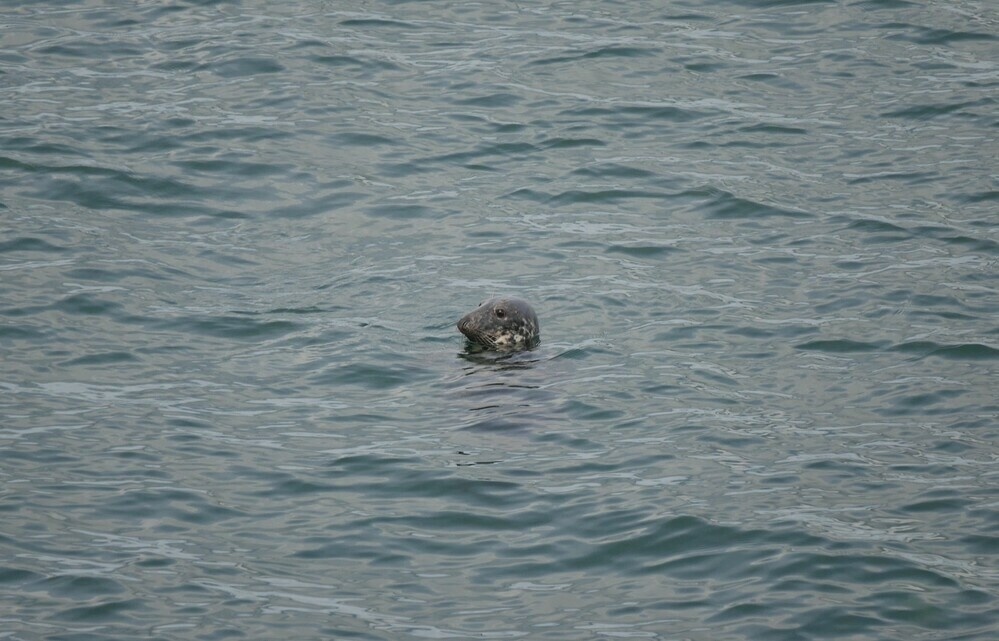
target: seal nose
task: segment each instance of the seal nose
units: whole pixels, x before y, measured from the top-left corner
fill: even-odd
[[[469,327],[470,320],[469,315],[466,315],[460,319],[456,324],[457,330],[463,334],[467,335],[467,331]]]

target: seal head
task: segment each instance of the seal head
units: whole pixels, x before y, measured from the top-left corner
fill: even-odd
[[[540,325],[535,312],[526,301],[513,297],[497,297],[485,301],[458,321],[456,328],[472,342],[494,350],[507,351],[530,349],[538,344],[540,333]]]

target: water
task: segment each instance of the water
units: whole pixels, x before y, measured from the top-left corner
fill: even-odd
[[[999,632],[999,464],[996,103],[999,10],[990,2],[742,2],[719,3],[326,3],[9,3],[0,22],[0,479],[0,630],[4,639],[693,639],[994,639]],[[540,314],[541,348],[506,360],[467,352],[452,323],[482,299],[503,292],[530,299]]]

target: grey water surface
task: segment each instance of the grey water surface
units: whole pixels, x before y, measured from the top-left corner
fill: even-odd
[[[643,2],[110,2],[5,2],[0,10],[0,638],[16,640],[197,639],[894,640],[997,639],[999,631],[999,4],[986,0]],[[499,293],[528,298],[542,319],[542,346],[507,358],[467,350],[453,323],[481,300]]]

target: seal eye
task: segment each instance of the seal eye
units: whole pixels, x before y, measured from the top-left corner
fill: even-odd
[[[505,310],[501,308],[497,308],[496,310],[495,308],[495,314],[499,319],[505,318],[506,314]]]

